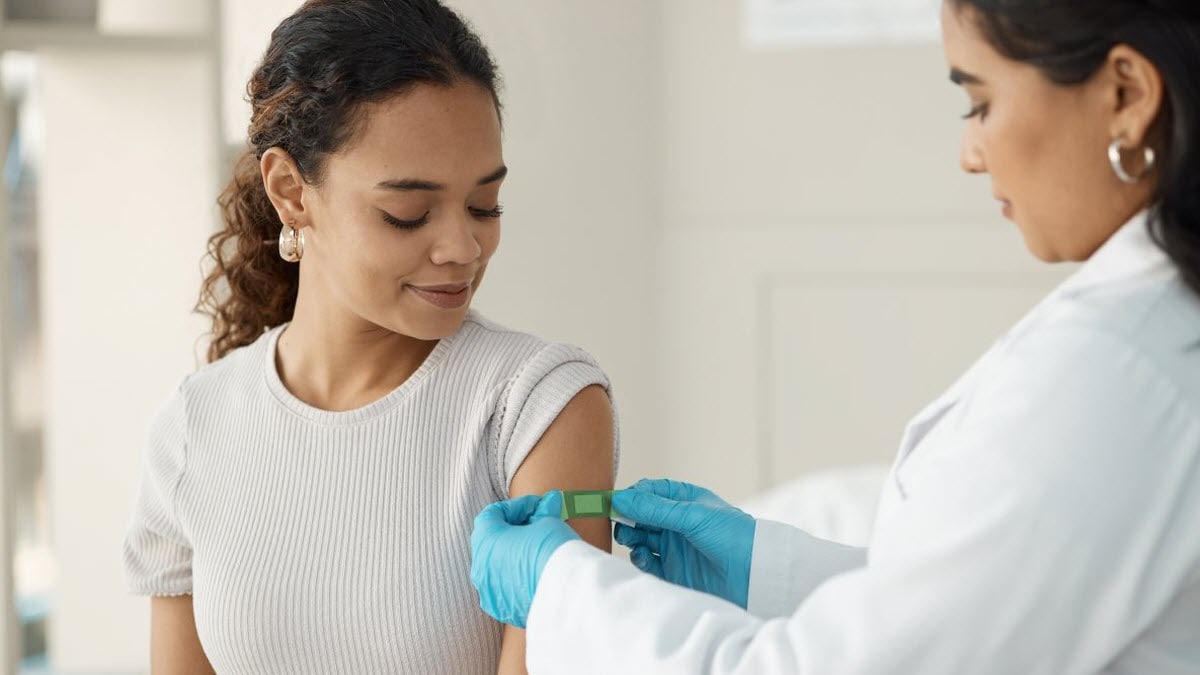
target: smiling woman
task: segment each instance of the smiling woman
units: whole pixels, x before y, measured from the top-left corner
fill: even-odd
[[[481,41],[457,15],[435,0],[311,0],[280,25],[248,89],[253,110],[248,148],[221,200],[226,226],[209,242],[213,268],[202,289],[200,307],[213,318],[212,363],[184,380],[153,423],[138,504],[124,546],[130,590],[153,597],[152,656],[155,672],[288,673],[382,672],[469,673],[524,672],[524,633],[502,627],[481,613],[469,580],[469,535],[472,516],[490,501],[555,489],[611,489],[616,467],[616,432],[608,379],[593,358],[579,349],[503,328],[472,311],[471,302],[500,243],[501,186],[508,172],[503,158],[496,68]],[[608,523],[589,521],[576,528],[597,547],[610,547]]]

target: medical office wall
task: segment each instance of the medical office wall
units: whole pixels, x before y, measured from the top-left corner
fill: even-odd
[[[962,96],[950,87],[936,42],[764,46],[749,39],[743,0],[451,0],[482,32],[505,74],[506,159],[513,172],[505,187],[505,238],[478,303],[483,312],[511,326],[582,345],[598,357],[613,378],[622,427],[622,484],[649,474],[697,480],[737,500],[812,469],[888,460],[905,420],[1065,272],[1031,264],[1013,228],[993,213],[986,181],[960,177],[956,161]],[[47,667],[57,673],[146,673],[148,603],[124,594],[120,576],[120,540],[131,509],[148,419],[182,376],[200,363],[205,325],[191,314],[205,239],[217,225],[214,198],[243,142],[247,113],[243,87],[275,24],[300,4],[294,0],[99,0],[71,27],[7,21],[0,29],[0,47],[34,55],[43,147],[38,163],[41,419],[49,492],[52,583]]]
[[[148,670],[148,602],[123,592],[120,542],[132,508],[148,421],[179,380],[202,362],[206,324],[190,313],[198,289],[205,241],[217,225],[215,197],[241,147],[247,120],[244,85],[275,24],[301,4],[293,0],[98,0],[68,21],[19,18],[0,27],[2,49],[31,57],[42,148],[37,157],[37,248],[40,255],[38,365],[51,546],[39,568],[46,571],[45,657],[24,672],[82,673],[140,673]],[[507,162],[513,169],[506,191],[505,243],[478,304],[486,314],[515,327],[580,345],[595,353],[620,387],[623,437],[637,447],[656,448],[653,293],[657,231],[658,9],[642,0],[584,3],[530,0],[509,4],[465,0],[453,3],[478,25],[506,75]],[[624,466],[630,475],[665,471],[653,452],[630,453]],[[14,620],[0,620],[0,630],[11,630],[14,654],[21,646]]]
[[[1013,225],[1001,219],[986,178],[963,176],[958,161],[965,97],[950,84],[937,37],[937,3],[926,0],[663,0],[662,153],[659,178],[662,218],[659,298],[662,381],[669,389],[663,399],[661,432],[674,474],[713,486],[736,500],[815,469],[889,462],[906,420],[941,391],[1069,270],[1033,263]],[[887,5],[912,29],[889,30]]]

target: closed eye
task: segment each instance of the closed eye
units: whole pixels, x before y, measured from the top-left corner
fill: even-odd
[[[399,229],[410,230],[417,229],[428,223],[430,219],[430,213],[426,212],[422,217],[416,220],[405,220],[397,218],[386,212],[382,212],[383,220],[389,224]]]
[[[486,209],[468,208],[469,212],[474,216],[480,218],[499,218],[503,213],[503,206],[497,203],[497,206],[491,209]]]
[[[988,104],[984,103],[973,106],[970,111],[965,115],[964,114],[963,119],[970,119],[976,117],[985,118],[988,110]]]

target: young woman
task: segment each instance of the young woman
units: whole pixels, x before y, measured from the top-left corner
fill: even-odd
[[[971,99],[961,161],[966,172],[989,175],[996,196],[1035,256],[1044,261],[1084,261],[1083,267],[995,344],[969,371],[909,424],[886,487],[869,551],[822,541],[786,525],[755,520],[700,487],[668,481],[646,481],[614,496],[614,507],[638,526],[617,525],[617,541],[629,546],[640,573],[589,550],[533,496],[489,506],[479,517],[473,538],[473,579],[490,614],[519,617],[529,630],[529,671],[780,674],[1200,674],[1200,4],[1193,0],[946,0],[943,11],[944,46],[952,77]]]
[[[130,589],[152,596],[152,664],[154,673],[465,673],[524,672],[523,634],[485,617],[468,579],[470,519],[489,501],[556,488],[601,489],[613,485],[617,440],[606,377],[592,358],[578,349],[502,328],[468,309],[500,240],[500,188],[505,176],[496,68],[482,42],[456,14],[435,0],[311,0],[280,24],[247,90],[253,107],[248,149],[221,200],[225,227],[210,242],[214,268],[202,287],[201,306],[213,316],[212,363],[184,380],[153,423],[137,509],[124,546]],[[607,522],[582,521],[578,532],[601,549],[610,548]]]

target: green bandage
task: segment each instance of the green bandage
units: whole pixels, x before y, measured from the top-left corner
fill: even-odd
[[[601,491],[563,491],[563,500],[561,514],[563,520],[579,518],[619,518],[620,514],[615,511],[612,506],[613,490],[603,490]]]

